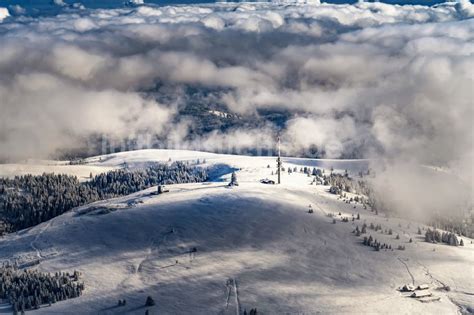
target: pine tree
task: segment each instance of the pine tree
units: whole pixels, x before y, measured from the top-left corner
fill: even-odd
[[[237,176],[235,172],[232,172],[231,176],[231,180],[229,184],[229,186],[237,186],[239,185],[237,180]]]
[[[148,296],[145,303],[145,306],[154,306],[155,304],[155,302],[151,296]]]
[[[76,176],[48,174],[36,176],[31,175],[19,176],[12,179],[0,178],[0,221],[7,222],[0,227],[1,231],[6,223],[6,232],[12,232],[33,226],[59,215],[75,207],[96,201],[126,195],[157,185],[190,182],[200,182],[206,180],[207,176],[206,170],[194,167],[189,167],[184,163],[177,162],[170,165],[166,164],[154,164],[144,169],[118,169],[91,177],[89,181],[80,183]]]
[[[455,234],[453,233],[449,233],[448,242],[449,245],[454,246],[459,246],[459,243],[457,238]]]

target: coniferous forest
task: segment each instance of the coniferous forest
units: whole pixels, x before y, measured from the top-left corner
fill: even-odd
[[[183,183],[202,182],[207,179],[207,173],[205,169],[194,166],[189,166],[182,162],[175,162],[169,165],[157,163],[142,169],[123,169],[115,170],[92,177],[89,182],[80,182],[77,177],[73,176],[57,174],[45,174],[37,176],[30,175],[20,176],[10,179],[0,179],[0,234],[13,232],[39,224],[57,216],[73,208],[96,201],[126,195],[157,185]]]
[[[54,274],[44,273],[34,270],[20,270],[13,266],[0,266],[0,299],[6,300],[12,305],[14,314],[22,313],[26,310],[37,309],[42,305],[50,305],[57,302],[71,298],[79,297],[84,289],[84,284],[79,282],[80,273],[76,271],[72,274],[59,272]]]

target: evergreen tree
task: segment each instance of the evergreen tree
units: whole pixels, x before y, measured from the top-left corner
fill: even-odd
[[[3,265],[0,269],[0,299],[5,299],[11,303],[16,312],[40,308],[44,303],[49,305],[56,302],[56,299],[63,300],[80,296],[85,286],[67,273],[57,273],[54,275],[46,273],[42,273],[35,270],[18,270],[15,266]]]
[[[48,174],[36,176],[31,175],[17,176],[12,179],[0,178],[0,230],[12,232],[33,226],[57,216],[73,208],[96,201],[130,194],[156,185],[180,183],[199,182],[207,180],[207,170],[199,168],[190,167],[183,163],[176,162],[169,165],[157,163],[143,169],[120,169],[97,175],[87,182],[81,183],[75,176]]]
[[[155,302],[151,296],[148,296],[145,303],[145,306],[154,306],[155,304]]]
[[[231,176],[231,180],[229,184],[229,186],[237,186],[239,185],[237,180],[237,176],[235,172],[232,172]]]

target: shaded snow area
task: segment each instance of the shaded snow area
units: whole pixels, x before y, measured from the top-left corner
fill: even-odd
[[[90,158],[82,167],[115,168],[126,162],[130,168],[154,161],[200,161],[201,165],[222,169],[220,180],[228,181],[231,175],[225,172],[235,170],[240,184],[229,189],[226,183],[217,181],[204,183],[168,185],[170,192],[159,195],[152,194],[156,187],[127,196],[99,202],[76,209],[33,228],[0,238],[0,260],[25,261],[39,259],[38,269],[49,272],[78,270],[82,273],[86,288],[82,296],[38,309],[33,314],[119,314],[144,314],[147,308],[151,314],[239,314],[256,307],[259,314],[455,314],[473,307],[474,285],[473,280],[474,246],[469,239],[463,237],[466,246],[460,247],[426,243],[416,230],[427,226],[367,211],[359,204],[347,204],[328,192],[329,186],[311,185],[312,178],[303,173],[283,174],[281,185],[264,185],[258,181],[263,178],[275,179],[275,157],[246,157],[187,151],[157,150],[143,150]],[[365,222],[393,230],[393,236],[369,230],[372,236],[395,247],[403,244],[407,250],[375,250],[362,244],[362,236],[356,237],[351,231]],[[284,167],[321,166],[338,170],[360,171],[367,162],[293,159],[284,159]],[[435,301],[422,303],[397,289],[406,284],[427,284]],[[343,223],[340,218],[358,214],[362,219]],[[157,303],[152,307],[144,307],[145,299],[149,294]],[[119,299],[127,299],[126,306],[116,306]],[[315,213],[307,213],[310,203]],[[336,225],[328,214],[335,214]],[[77,170],[71,165],[71,174]]]

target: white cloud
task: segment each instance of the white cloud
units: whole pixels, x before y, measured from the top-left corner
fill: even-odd
[[[7,8],[9,8],[10,13],[18,15],[24,14],[26,13],[26,9],[25,9],[19,5],[11,5]],[[1,17],[0,19],[1,21]]]
[[[10,84],[0,87],[0,110],[3,114],[0,119],[0,128],[2,153],[6,153],[10,156],[38,155],[43,156],[61,149],[72,149],[82,144],[83,139],[95,134],[103,134],[113,139],[125,138],[141,132],[149,132],[160,133],[164,128],[172,112],[153,101],[144,99],[135,93],[123,92],[115,90],[106,90],[96,91],[82,87],[67,80],[61,80],[51,75],[36,73],[18,75]]]
[[[52,0],[52,4],[59,6],[64,6],[68,5],[63,1],[65,0]]]
[[[474,22],[470,18],[473,5],[464,1],[435,6],[396,6],[380,3],[358,3],[351,5],[284,3],[223,3],[203,5],[157,6],[141,5],[137,7],[107,10],[65,9],[55,16],[23,17],[20,24],[13,19],[0,25],[0,86],[16,103],[2,103],[6,113],[17,116],[6,118],[0,141],[0,146],[13,146],[21,133],[11,134],[9,125],[16,120],[24,121],[24,134],[32,133],[33,123],[27,114],[42,89],[55,94],[53,99],[66,100],[79,91],[88,96],[102,116],[110,116],[100,128],[95,124],[80,123],[81,116],[60,128],[46,128],[51,135],[56,131],[63,135],[78,134],[85,136],[97,132],[123,134],[121,127],[136,131],[154,123],[139,117],[146,116],[165,125],[175,104],[156,105],[159,110],[154,114],[140,104],[149,102],[141,91],[148,90],[158,84],[182,87],[188,85],[217,91],[212,96],[215,101],[228,106],[230,111],[243,115],[254,113],[259,109],[275,108],[304,114],[289,121],[283,133],[295,152],[309,145],[318,145],[330,158],[348,154],[353,150],[369,156],[375,152],[388,156],[413,156],[425,163],[448,163],[472,152],[469,114],[472,114],[471,93]],[[84,106],[83,102],[41,101],[34,106],[46,116],[59,117],[58,113],[74,112],[73,106]],[[113,113],[105,115],[105,111],[120,111],[119,97],[109,95],[125,95],[133,98],[134,122],[125,121]],[[36,91],[17,86],[24,78],[48,77],[47,82],[60,82],[61,89],[43,86],[35,80]],[[237,138],[218,133],[209,138],[221,143]],[[172,137],[186,137],[187,127]],[[105,96],[110,96],[106,105],[100,105]],[[8,106],[29,109],[13,111]],[[301,130],[314,129],[314,135]],[[171,100],[180,96],[168,95]],[[157,117],[163,111],[164,119]],[[40,150],[44,154],[52,151]]]
[[[10,16],[9,12],[7,8],[0,7],[0,21],[1,23],[6,17]]]

